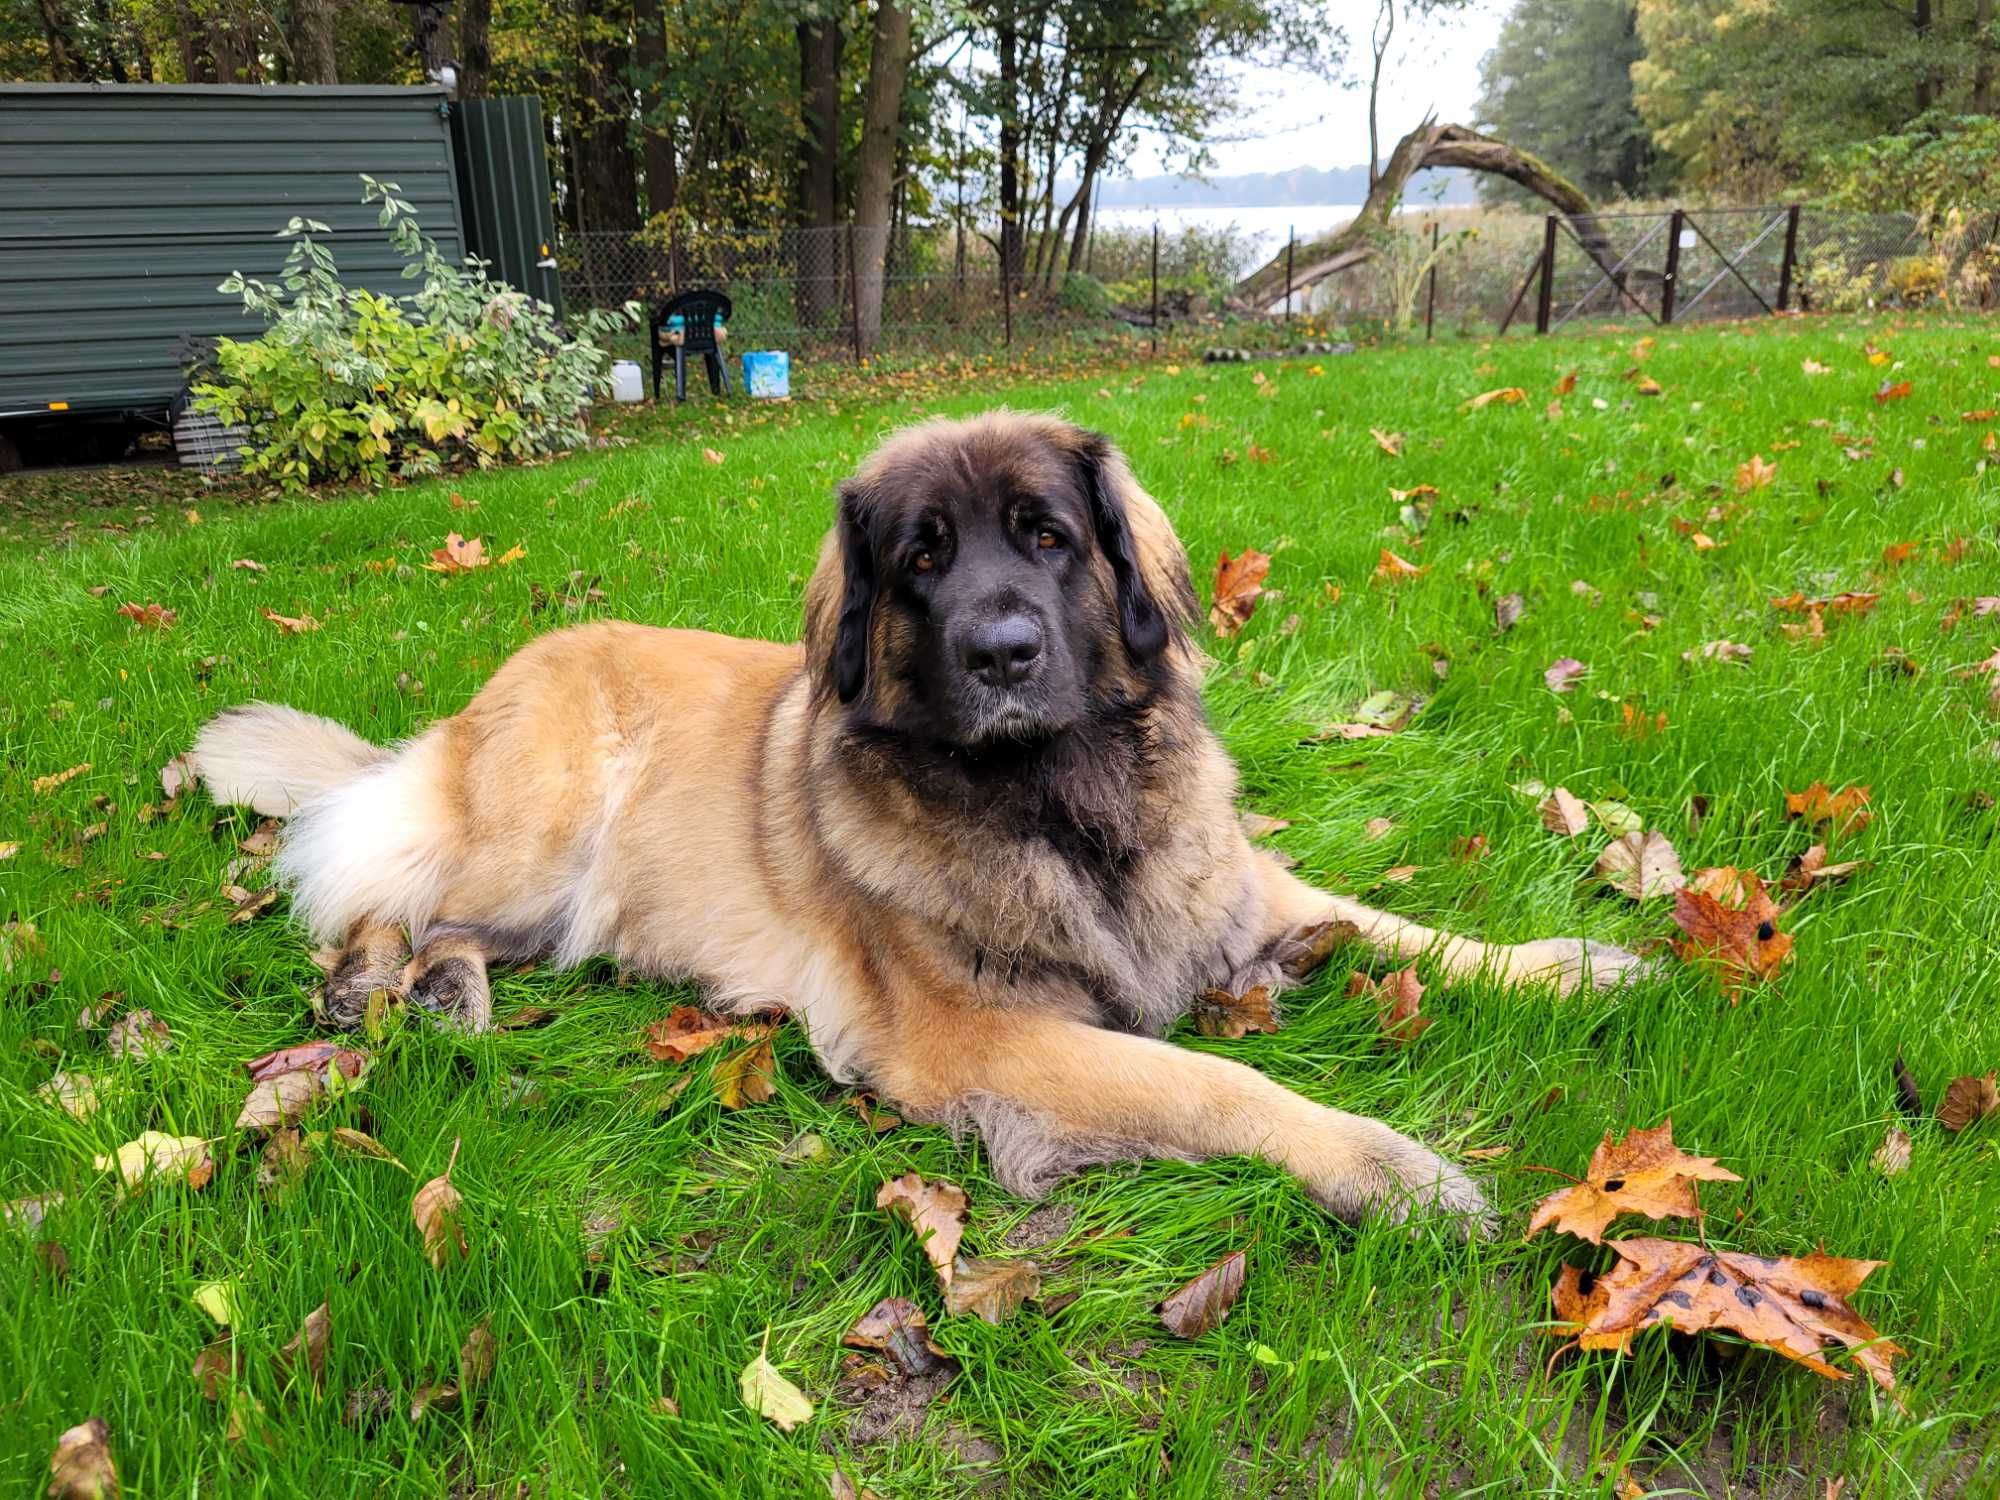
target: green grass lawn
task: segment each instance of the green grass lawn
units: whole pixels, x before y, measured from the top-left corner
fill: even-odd
[[[1891,1066],[1900,1051],[1931,1109],[1952,1078],[2000,1067],[2000,757],[1991,677],[1959,675],[2000,647],[2000,613],[1940,625],[1955,598],[2000,594],[2000,484],[1981,451],[2000,400],[2000,329],[1982,322],[1811,319],[1666,334],[1633,373],[1635,335],[1410,349],[1256,366],[1167,365],[1032,385],[955,381],[887,404],[825,403],[665,419],[642,442],[551,464],[315,503],[151,502],[151,524],[16,532],[0,568],[0,880],[8,959],[0,994],[0,1201],[61,1192],[38,1231],[0,1232],[0,1475],[8,1493],[38,1493],[59,1432],[101,1415],[128,1494],[823,1495],[835,1455],[880,1495],[1613,1495],[1624,1474],[1648,1493],[1814,1496],[1989,1494],[2000,1398],[2000,1116],[1957,1134],[1899,1111]],[[1274,552],[1268,596],[1240,637],[1211,646],[1211,714],[1301,874],[1430,922],[1507,940],[1572,932],[1630,945],[1669,935],[1668,901],[1636,905],[1587,881],[1605,835],[1548,832],[1522,782],[1628,803],[1696,868],[1736,864],[1775,879],[1816,837],[1784,815],[1787,790],[1867,785],[1874,819],[1833,851],[1866,864],[1782,918],[1797,947],[1778,980],[1731,1001],[1681,963],[1622,994],[1565,1000],[1431,980],[1422,1039],[1395,1050],[1346,987],[1353,951],[1293,998],[1279,1034],[1206,1042],[1299,1090],[1481,1160],[1502,1227],[1489,1243],[1329,1222],[1277,1171],[1239,1160],[1092,1170],[1033,1213],[990,1180],[977,1145],[909,1124],[876,1135],[787,1027],[774,1100],[724,1111],[711,1078],[723,1047],[676,1067],[643,1051],[640,1030],[690,995],[598,968],[496,974],[497,1016],[553,1010],[547,1024],[468,1039],[413,1025],[378,1043],[365,1086],[308,1116],[309,1165],[290,1187],[260,1185],[258,1144],[231,1131],[252,1055],[311,1036],[309,946],[276,909],[242,924],[219,892],[255,823],[186,792],[163,814],[159,772],[212,711],[255,697],[291,702],[390,741],[458,708],[507,655],[536,634],[593,616],[791,638],[832,487],[888,425],[999,403],[1058,407],[1121,443],[1190,546],[1203,596],[1218,548]],[[1703,1190],[1715,1247],[1883,1259],[1856,1305],[1905,1350],[1895,1402],[1734,1341],[1649,1333],[1630,1352],[1552,1356],[1547,1292],[1560,1264],[1610,1258],[1555,1234],[1522,1241],[1530,1205],[1582,1169],[1600,1135],[1671,1117],[1679,1142],[1742,1175]],[[879,1183],[907,1170],[962,1183],[973,1201],[967,1249],[1036,1258],[1048,1297],[999,1327],[947,1316],[913,1235],[872,1206]],[[896,1388],[853,1403],[840,1336],[884,1294],[914,1298],[962,1372],[924,1407]],[[91,1159],[148,1129],[212,1139],[215,1174],[202,1190],[157,1182],[124,1203]],[[1163,1295],[1237,1247],[1250,1270],[1231,1320],[1193,1342],[1168,1335],[1153,1311]],[[194,1292],[236,1278],[242,1442],[190,1371],[217,1327]],[[416,1184],[442,1171],[456,1141],[469,1259],[434,1271],[410,1215]],[[789,1436],[744,1408],[736,1379],[768,1334],[770,1359],[819,1409]],[[416,1388],[454,1374],[466,1335],[487,1318],[501,1353],[477,1400],[408,1420]],[[166,1024],[171,1051],[121,1060],[78,1014],[108,991]],[[332,1320],[323,1395],[285,1387],[272,1358],[323,1300]],[[1307,742],[1381,689],[1429,700],[1390,738]],[[1772,598],[1878,590],[1872,613],[1828,616],[1823,642],[1788,637]],[[451,530],[525,557],[454,577],[421,568]],[[80,1121],[35,1092],[59,1069],[100,1080],[101,1108]],[[1885,1178],[1870,1158],[1895,1123],[1913,1137],[1908,1170]],[[410,1170],[334,1148],[334,1126],[369,1131]],[[1385,546],[1425,570],[1393,586],[1370,579]],[[1391,491],[1437,487],[1419,536]],[[1683,659],[1718,638],[1751,646],[1748,664]],[[1735,474],[1755,454],[1777,465],[1772,483],[1739,495]],[[1542,672],[1566,655],[1590,672],[1559,697]],[[178,612],[164,632],[115,613],[151,601]],[[1664,732],[1627,737],[1624,705],[1667,716]],[[1526,400],[1461,410],[1476,392],[1516,384]],[[1494,600],[1524,595],[1520,623],[1496,633]],[[1692,1236],[1694,1225],[1635,1220],[1620,1231]],[[285,635],[262,612],[320,622]],[[1394,459],[1369,429],[1406,435]]]

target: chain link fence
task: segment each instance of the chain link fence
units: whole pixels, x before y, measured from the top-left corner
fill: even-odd
[[[660,234],[588,233],[565,237],[558,256],[565,297],[571,308],[613,306],[632,299],[655,308],[678,290],[713,287],[731,297],[730,344],[735,351],[770,348],[821,359],[988,352],[1070,338],[1138,337],[1270,345],[1298,337],[1423,335],[1488,337],[1506,328],[1554,331],[1604,323],[1662,324],[1759,316],[1776,310],[1845,311],[1874,306],[1992,307],[2000,290],[2000,216],[1927,232],[1912,215],[1761,207],[1613,212],[1578,219],[1453,209],[1405,213],[1369,259],[1310,283],[1293,284],[1251,306],[1180,270],[1187,261],[1171,238],[1162,241],[1157,275],[1139,246],[1137,275],[1109,283],[1064,272],[1053,249],[1044,265],[1031,244],[1019,267],[1004,277],[992,236],[951,226],[788,228]],[[880,276],[879,320],[871,285]]]

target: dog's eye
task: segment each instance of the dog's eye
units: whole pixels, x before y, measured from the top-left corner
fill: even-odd
[[[1037,535],[1037,545],[1039,549],[1047,550],[1059,548],[1062,544],[1062,538],[1058,533],[1050,529],[1042,528]]]
[[[919,573],[929,573],[935,568],[935,556],[928,550],[921,550],[915,554],[912,560],[912,569]]]

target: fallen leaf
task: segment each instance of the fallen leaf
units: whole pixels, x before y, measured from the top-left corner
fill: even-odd
[[[155,1180],[184,1181],[194,1191],[204,1187],[213,1175],[214,1165],[205,1140],[199,1137],[180,1137],[149,1130],[120,1146],[114,1154],[94,1156],[94,1165],[99,1171],[117,1170],[124,1193],[135,1191]]]
[[[266,564],[247,558],[240,558],[232,561],[230,568],[260,574],[267,572]]]
[[[325,1367],[331,1330],[329,1305],[323,1301],[304,1321],[296,1334],[282,1348],[275,1359],[280,1373],[292,1379],[309,1374],[313,1391],[317,1394],[323,1388]]]
[[[417,1387],[413,1393],[408,1412],[409,1420],[413,1423],[421,1422],[426,1415],[433,1411],[447,1412],[457,1410],[460,1405],[460,1391],[456,1384],[445,1382],[427,1382]]]
[[[238,1278],[227,1278],[206,1283],[196,1289],[191,1299],[195,1306],[223,1328],[241,1327],[242,1313],[240,1298],[240,1282]]]
[[[1377,581],[1396,582],[1421,576],[1427,569],[1411,563],[1388,548],[1381,548],[1373,576]]]
[[[962,1255],[955,1258],[944,1291],[945,1311],[954,1316],[972,1312],[991,1325],[998,1325],[1014,1314],[1026,1300],[1040,1293],[1040,1272],[1035,1262],[1017,1259],[1001,1260]]]
[[[1608,884],[1632,900],[1642,902],[1680,890],[1686,883],[1678,853],[1666,837],[1655,830],[1642,833],[1627,833],[1614,840],[1601,854],[1595,866],[1595,873]]]
[[[106,1035],[106,1050],[112,1057],[145,1060],[171,1051],[172,1041],[168,1028],[149,1011],[141,1009],[128,1012],[113,1023]]]
[[[346,1049],[335,1048],[324,1057],[312,1055],[317,1046],[288,1049],[260,1060],[250,1066],[255,1080],[243,1103],[232,1128],[261,1133],[297,1122],[329,1089],[328,1071],[337,1067],[345,1079],[357,1078],[365,1067],[366,1055]],[[297,1055],[297,1064],[282,1070],[272,1065],[271,1059]]]
[[[1899,1127],[1891,1126],[1886,1132],[1883,1142],[1873,1154],[1871,1160],[1876,1169],[1884,1176],[1895,1176],[1906,1170],[1910,1163],[1912,1150],[1912,1140],[1908,1133]]]
[[[721,452],[712,448],[704,447],[702,453],[705,461],[713,465],[722,465],[725,461],[725,455]]]
[[[1549,1195],[1538,1204],[1526,1232],[1530,1238],[1548,1225],[1594,1243],[1601,1243],[1604,1229],[1621,1213],[1639,1213],[1656,1220],[1672,1216],[1693,1219],[1702,1217],[1692,1184],[1697,1181],[1741,1181],[1738,1175],[1719,1166],[1716,1158],[1690,1156],[1673,1143],[1671,1117],[1650,1130],[1634,1129],[1615,1145],[1608,1130],[1593,1154],[1583,1182]]]
[[[1239,1250],[1226,1256],[1164,1299],[1158,1308],[1160,1319],[1170,1332],[1181,1338],[1199,1338],[1225,1322],[1241,1292],[1246,1276],[1246,1252]]]
[[[1394,884],[1407,884],[1422,867],[1414,864],[1404,864],[1391,867],[1385,870],[1380,878],[1382,882]]]
[[[1486,391],[1469,399],[1460,409],[1464,411],[1478,410],[1495,403],[1512,404],[1522,402],[1528,393],[1521,387],[1506,387]]]
[[[2000,1074],[1990,1070],[1986,1075],[1954,1078],[1947,1086],[1936,1113],[1939,1121],[1949,1131],[1957,1133],[2000,1109]]]
[[[1879,405],[1907,398],[1912,394],[1913,384],[1908,380],[1892,383],[1886,377],[1874,393],[1874,400]]]
[[[257,1188],[266,1195],[281,1198],[301,1181],[311,1165],[311,1153],[297,1129],[280,1129],[272,1132],[261,1153],[256,1178]]]
[[[314,618],[308,613],[295,617],[286,616],[265,606],[259,612],[261,616],[275,625],[282,635],[296,635],[321,629],[322,622]]]
[[[92,763],[83,761],[62,771],[34,778],[32,784],[33,791],[39,795],[44,795],[59,788],[92,769]]]
[[[767,1328],[763,1351],[739,1374],[739,1393],[745,1405],[754,1412],[770,1421],[787,1434],[813,1417],[814,1404],[769,1362],[767,1356],[769,1333]]]
[[[1401,457],[1405,442],[1405,436],[1398,432],[1385,432],[1379,429],[1370,428],[1370,433],[1379,448],[1390,457]]]
[[[499,566],[510,566],[526,556],[525,545],[517,544],[504,551],[496,560]]]
[[[1616,730],[1625,738],[1642,741],[1665,732],[1668,726],[1668,715],[1663,711],[1648,715],[1640,705],[1627,701],[1620,704],[1621,718]]]
[[[1517,624],[1525,612],[1525,597],[1519,593],[1510,593],[1497,598],[1494,604],[1494,615],[1496,632],[1505,634]]]
[[[1368,820],[1363,829],[1365,837],[1372,841],[1378,840],[1394,832],[1397,826],[1393,820],[1385,817],[1376,817]]]
[[[1786,874],[1779,882],[1779,889],[1804,893],[1821,883],[1836,883],[1845,879],[1862,866],[1863,861],[1827,863],[1827,845],[1815,844],[1793,860]]]
[[[1650,397],[1656,397],[1663,394],[1663,388],[1656,380],[1649,376],[1642,376],[1636,384],[1635,390],[1638,395]]]
[[[828,1479],[830,1500],[882,1500],[874,1490],[859,1485],[845,1471],[837,1459]]]
[[[1750,459],[1739,465],[1735,473],[1735,489],[1738,494],[1769,486],[1774,480],[1777,470],[1777,463],[1765,461],[1761,455],[1753,455]]]
[[[1886,545],[1882,553],[1884,565],[1891,568],[1902,566],[1918,549],[1919,543],[1912,541]]]
[[[461,1259],[468,1255],[466,1239],[460,1220],[463,1206],[462,1196],[450,1180],[460,1148],[459,1140],[455,1139],[446,1170],[420,1187],[412,1200],[412,1217],[422,1236],[427,1256],[434,1268],[442,1270],[455,1253]]]
[[[1644,821],[1636,811],[1624,803],[1614,800],[1605,799],[1588,803],[1589,808],[1606,832],[1615,839],[1642,832],[1644,828]]]
[[[202,1349],[192,1365],[191,1372],[204,1399],[211,1401],[221,1400],[228,1383],[242,1376],[245,1368],[244,1354],[235,1337],[225,1330]]]
[[[1787,818],[1804,820],[1812,828],[1826,827],[1834,837],[1859,831],[1871,821],[1873,815],[1865,810],[1870,797],[1870,788],[1866,786],[1850,786],[1833,793],[1824,782],[1815,780],[1803,793],[1785,793]]]
[[[1674,945],[1682,960],[1708,966],[1716,972],[1723,991],[1734,1001],[1745,982],[1772,978],[1792,950],[1792,937],[1775,929],[1779,912],[1753,871],[1735,871],[1744,896],[1740,905],[1726,905],[1706,890],[1691,887],[1676,891],[1673,921],[1686,936]]]
[[[50,1210],[60,1207],[65,1202],[63,1193],[55,1192],[27,1197],[0,1204],[0,1223],[32,1233],[40,1231]]]
[[[161,767],[159,775],[163,793],[170,802],[178,798],[181,791],[194,785],[200,779],[189,756],[181,753]]]
[[[1376,1007],[1378,1025],[1385,1039],[1397,1047],[1406,1046],[1415,1041],[1432,1023],[1435,1018],[1418,1013],[1424,987],[1417,975],[1416,966],[1412,965],[1378,980],[1358,971],[1351,975],[1346,993],[1350,998],[1365,997],[1373,1001]]]
[[[932,1184],[913,1171],[885,1182],[878,1191],[875,1205],[901,1218],[915,1231],[942,1285],[950,1286],[958,1247],[964,1235],[969,1204],[963,1189],[945,1179]]]
[[[1553,1294],[1560,1332],[1571,1333],[1581,1348],[1628,1348],[1635,1332],[1667,1322],[1684,1334],[1720,1328],[1794,1360],[1832,1379],[1848,1378],[1823,1359],[1824,1350],[1843,1344],[1883,1390],[1894,1389],[1891,1361],[1903,1352],[1853,1311],[1847,1300],[1880,1262],[1844,1259],[1817,1253],[1801,1257],[1766,1257],[1706,1249],[1700,1244],[1651,1238],[1606,1241],[1620,1258],[1616,1267],[1587,1284],[1578,1268],[1565,1266]]]
[[[386,1162],[408,1173],[410,1169],[371,1136],[359,1130],[345,1127],[336,1127],[329,1132],[329,1137],[333,1144],[347,1151]]]
[[[1568,395],[1574,391],[1578,372],[1576,369],[1570,369],[1554,384],[1553,393],[1558,396]]]
[[[1832,367],[1820,363],[1809,357],[1802,362],[1803,373],[1809,376],[1817,376],[1832,373]]]
[[[143,628],[163,631],[172,628],[177,618],[177,611],[154,602],[142,606],[132,603],[127,603],[118,607],[116,613]]]
[[[1740,664],[1748,662],[1753,654],[1753,648],[1746,644],[1732,642],[1726,639],[1719,639],[1705,643],[1697,649],[1682,652],[1683,659],[1692,662],[1699,660],[1709,660]]]
[[[767,1035],[730,1055],[716,1066],[712,1076],[718,1101],[725,1109],[735,1110],[773,1099],[777,1093],[777,1068],[772,1037]]]
[[[460,1387],[465,1394],[469,1395],[490,1378],[497,1366],[500,1346],[490,1327],[490,1316],[482,1319],[468,1334],[461,1348],[459,1357]]]
[[[773,1028],[765,1023],[747,1023],[711,1014],[693,1006],[675,1006],[667,1017],[649,1024],[642,1034],[642,1043],[655,1058],[665,1061],[682,1062],[733,1036],[755,1041],[772,1034]]]
[[[1575,838],[1588,830],[1588,816],[1585,804],[1565,788],[1558,786],[1552,790],[1547,798],[1540,804],[1539,811],[1544,827],[1569,838]]]
[[[265,858],[277,853],[282,825],[277,820],[268,818],[261,821],[256,829],[238,843],[239,852],[253,858]]]
[[[1193,1014],[1198,1033],[1204,1036],[1231,1039],[1238,1039],[1252,1032],[1275,1034],[1281,1027],[1273,1011],[1269,986],[1255,985],[1240,996],[1218,987],[1203,992],[1196,1001]]]
[[[1551,691],[1559,694],[1571,691],[1577,679],[1589,670],[1584,663],[1574,658],[1560,657],[1547,668],[1543,674],[1545,683]]]
[[[849,1096],[848,1102],[855,1110],[862,1123],[874,1134],[884,1134],[895,1129],[904,1123],[901,1116],[881,1105],[880,1100],[869,1092],[863,1091]]]
[[[1268,554],[1247,547],[1233,560],[1225,550],[1221,552],[1214,572],[1209,620],[1216,632],[1226,637],[1236,635],[1250,619],[1263,592],[1262,583],[1268,575],[1272,560]]]
[[[448,574],[455,574],[488,566],[491,561],[485,554],[483,541],[476,537],[468,540],[455,532],[450,532],[442,546],[434,550],[430,561],[424,564],[426,570]]]
[[[119,1482],[109,1445],[110,1435],[107,1424],[100,1418],[93,1417],[61,1433],[49,1462],[51,1477],[46,1493],[53,1500],[115,1500],[120,1493]]]
[[[906,1377],[926,1376],[948,1368],[956,1369],[956,1364],[931,1342],[923,1312],[907,1298],[885,1297],[868,1310],[841,1339],[844,1346],[885,1352]]]
[[[88,1075],[72,1074],[58,1069],[49,1080],[36,1089],[36,1096],[56,1105],[78,1120],[87,1120],[96,1114],[104,1101],[104,1085]]]

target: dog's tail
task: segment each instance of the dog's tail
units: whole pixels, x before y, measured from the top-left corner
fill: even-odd
[[[201,729],[189,757],[217,803],[246,806],[265,816],[287,817],[310,800],[388,759],[391,753],[366,741],[333,720],[280,705],[255,703],[223,711]]]

